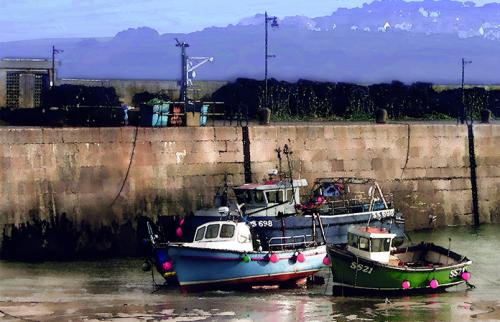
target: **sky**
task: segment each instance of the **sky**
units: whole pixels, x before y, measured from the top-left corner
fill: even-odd
[[[262,13],[267,10],[269,14],[280,17],[299,15],[313,17],[329,15],[339,7],[352,8],[374,0],[218,0],[0,0],[0,42],[30,39],[82,37],[110,37],[123,30],[130,28],[146,26],[156,29],[159,33],[188,33],[212,26],[224,26],[237,23],[243,18],[253,16],[257,13]],[[473,0],[478,6],[491,2],[500,2],[491,0]]]

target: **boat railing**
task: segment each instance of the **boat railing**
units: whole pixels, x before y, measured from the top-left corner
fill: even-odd
[[[372,200],[368,196],[363,198],[336,199],[327,198],[325,204],[336,213],[347,213],[365,211],[369,211],[369,207]],[[379,200],[375,200],[372,205],[372,210],[381,210],[385,208],[381,199]],[[392,206],[392,194],[383,195],[386,200],[390,209]]]
[[[301,248],[308,247],[314,245],[315,243],[311,235],[300,235],[296,236],[274,237],[269,239],[269,250],[279,250]]]

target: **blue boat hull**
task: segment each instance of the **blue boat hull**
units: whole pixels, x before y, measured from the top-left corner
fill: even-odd
[[[327,267],[323,262],[326,256],[326,246],[313,247],[300,251],[304,256],[304,262],[298,262],[295,251],[279,251],[272,253],[278,256],[277,262],[271,262],[269,252],[251,252],[219,250],[184,246],[180,244],[171,244],[168,248],[168,254],[172,258],[179,283],[183,291],[193,291],[205,289],[215,289],[238,288],[260,285],[278,285],[293,282],[312,275],[322,269]],[[249,257],[249,261],[244,260],[245,255]]]

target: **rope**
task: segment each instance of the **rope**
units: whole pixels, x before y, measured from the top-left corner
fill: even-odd
[[[406,168],[409,160],[410,148],[410,124],[408,123],[406,123],[407,127],[407,150],[405,163],[402,169],[401,175],[400,177],[400,181],[403,177],[403,175]]]
[[[466,282],[465,281],[466,285],[469,289],[473,289],[477,287],[476,286],[467,281]]]
[[[156,292],[160,289],[161,286],[160,285],[156,283],[155,279],[154,274],[155,267],[152,267],[151,270],[152,283],[152,287],[153,289],[151,293],[155,293]],[[153,264],[152,266],[154,266]]]
[[[10,317],[16,319],[22,320],[22,321],[39,322],[39,320],[35,320],[21,317],[22,316],[18,316],[10,314],[2,310],[0,310],[0,313],[6,316],[6,317]]]
[[[123,190],[126,182],[128,178],[133,160],[135,153],[136,146],[138,133],[138,126],[136,126],[135,129],[134,136],[133,145],[129,162],[127,170],[121,186],[117,194],[109,206],[111,208],[115,203],[119,197]]]

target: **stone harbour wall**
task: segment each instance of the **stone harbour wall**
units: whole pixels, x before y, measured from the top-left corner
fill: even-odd
[[[245,136],[243,127],[221,127],[191,128],[44,128],[0,127],[0,227],[3,233],[0,243],[7,257],[18,251],[15,240],[31,238],[35,241],[52,228],[52,243],[91,254],[118,248],[128,255],[134,248],[138,216],[156,217],[170,215],[184,215],[201,206],[210,206],[216,189],[223,183],[226,172],[232,184],[242,184],[245,178],[243,141]],[[432,226],[469,225],[473,222],[471,206],[472,202],[467,131],[466,125],[413,123],[407,124],[317,124],[299,123],[291,125],[252,126],[248,128],[250,166],[253,180],[262,180],[270,169],[278,167],[276,149],[287,144],[293,152],[291,159],[294,175],[306,178],[311,186],[315,178],[335,176],[372,177],[379,182],[383,190],[394,194],[395,204],[406,216],[408,229],[428,228],[430,216],[437,216]],[[494,124],[474,125],[480,219],[481,223],[500,222],[500,125]],[[29,245],[26,250],[35,252]]]

